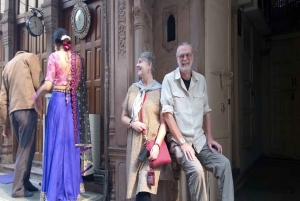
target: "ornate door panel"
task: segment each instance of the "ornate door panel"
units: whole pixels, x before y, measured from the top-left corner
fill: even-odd
[[[37,54],[40,60],[40,64],[45,77],[46,69],[46,34],[44,33],[41,35],[37,37],[33,37],[29,35],[27,30],[26,29],[25,24],[23,24],[18,26],[18,36],[17,38],[21,41],[18,41],[17,45],[17,50],[27,50],[33,53]],[[36,150],[34,160],[38,161],[42,161],[43,145],[43,117],[40,116],[38,120],[38,128],[37,133]],[[45,115],[45,99],[43,99],[43,112]],[[14,153],[16,153],[16,146],[14,146]],[[17,144],[15,140],[13,144]]]

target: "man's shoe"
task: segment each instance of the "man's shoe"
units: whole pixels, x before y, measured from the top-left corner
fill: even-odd
[[[31,192],[35,191],[39,191],[39,189],[33,185],[31,184],[29,187],[25,187],[25,189]]]
[[[12,194],[13,199],[14,198],[23,197],[30,197],[34,195],[35,194],[27,190],[25,190],[24,193],[24,195],[22,195]]]
[[[34,195],[34,193],[27,190],[25,190],[24,195],[24,197],[30,197]]]

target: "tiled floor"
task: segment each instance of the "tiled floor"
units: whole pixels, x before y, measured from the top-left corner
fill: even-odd
[[[236,190],[235,197],[235,201],[300,201],[300,161],[296,161],[277,159],[262,159],[245,178],[243,183],[240,188]]]

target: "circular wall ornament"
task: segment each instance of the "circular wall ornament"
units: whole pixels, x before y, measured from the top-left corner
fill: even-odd
[[[87,5],[83,2],[79,2],[74,5],[71,16],[71,22],[72,28],[74,32],[75,36],[76,36],[81,39],[82,39],[87,35],[90,28],[91,23],[91,19],[90,12]]]
[[[29,34],[35,37],[39,36],[40,35],[44,32],[44,26],[41,19],[38,17],[37,16],[38,11],[41,15],[42,17],[43,13],[43,12],[38,10],[34,8],[31,8],[31,13],[32,11],[33,15],[27,18],[26,21],[26,29],[28,30]]]

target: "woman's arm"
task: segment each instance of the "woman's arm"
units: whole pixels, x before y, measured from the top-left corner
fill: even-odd
[[[123,110],[122,113],[121,120],[124,125],[128,128],[131,128],[138,132],[142,132],[142,131],[147,129],[146,125],[144,123],[137,121],[132,121],[131,123],[131,118],[129,116],[128,111]]]
[[[124,110],[122,112],[121,120],[124,125],[129,128],[129,127],[133,126],[130,124],[132,123],[130,118],[129,117],[128,112]]]
[[[156,139],[155,143],[152,148],[150,154],[149,160],[154,160],[158,157],[159,151],[159,150],[164,139],[166,134],[167,128],[166,124],[163,117],[162,112],[160,115],[160,125]]]
[[[45,94],[51,91],[53,84],[51,81],[45,81],[45,83],[37,90],[36,94],[36,98],[40,98],[44,97]]]
[[[44,83],[37,91],[34,95],[35,110],[41,115],[42,113],[42,105],[41,101],[45,94],[51,91],[53,84],[51,81],[45,81]]]

